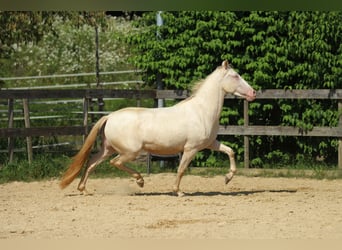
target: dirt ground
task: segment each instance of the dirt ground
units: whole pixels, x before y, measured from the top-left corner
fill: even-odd
[[[146,186],[141,190],[131,178],[89,179],[88,190],[94,194],[90,196],[79,195],[76,189],[78,180],[74,181],[70,186],[63,191],[59,189],[57,180],[26,183],[16,182],[0,185],[0,239],[15,239],[19,238],[32,239],[119,238],[124,239],[134,238],[159,239],[321,239],[342,239],[342,180],[323,180],[249,177],[236,176],[226,187],[223,176],[211,177],[210,178],[187,175],[182,180],[181,187],[187,196],[177,197],[170,192],[175,179],[175,174],[156,174],[144,177]]]

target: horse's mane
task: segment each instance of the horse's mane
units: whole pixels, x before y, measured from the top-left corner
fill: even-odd
[[[190,94],[187,98],[177,103],[176,105],[186,102],[193,98],[198,90],[199,90],[205,81],[206,80],[202,79],[198,81],[191,87]]]
[[[205,79],[202,79],[198,81],[192,86],[191,90],[191,94],[194,95],[203,85],[205,81]]]
[[[214,72],[213,72],[204,79],[199,80],[196,82],[195,82],[190,91],[190,93],[191,93],[189,97],[185,99],[178,103],[178,104],[186,102],[193,98],[196,94],[202,87],[206,81],[210,78],[214,76],[216,76],[215,72],[219,72],[217,71],[223,68],[223,66],[218,66]],[[230,65],[227,66],[230,67]]]
[[[210,76],[214,75],[214,73],[218,71],[218,70],[223,68],[223,66],[218,66],[214,72],[213,72],[204,79],[202,79],[198,81],[192,86],[191,91],[191,95],[195,95],[196,93],[203,85]],[[230,65],[229,66],[230,68]]]

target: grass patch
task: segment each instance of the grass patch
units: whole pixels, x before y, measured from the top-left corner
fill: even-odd
[[[44,154],[35,156],[32,164],[28,164],[27,160],[15,161],[10,164],[6,164],[0,167],[0,183],[4,183],[14,181],[23,181],[27,182],[52,178],[59,178],[67,168],[72,159],[67,156],[54,157],[51,155]],[[297,178],[332,179],[338,179],[342,178],[342,170],[336,168],[336,166],[328,166],[324,164],[301,164],[299,165],[287,166],[287,168],[256,168],[246,169],[240,166],[239,165],[237,175],[253,177],[274,177]],[[103,178],[120,177],[125,178],[130,176],[129,174],[110,165],[108,160],[101,164],[100,164],[90,176],[92,178]],[[229,170],[228,164],[226,167],[189,167],[186,174],[196,175],[200,176],[211,177],[219,175],[225,175]],[[166,162],[163,168],[160,167],[159,162],[152,162],[152,166],[150,172],[151,174],[164,173],[177,173],[177,166]],[[129,163],[126,165],[144,174],[147,172],[147,166],[145,161]]]
[[[13,181],[22,181],[27,182],[55,178],[60,178],[67,168],[71,161],[71,157],[65,156],[54,157],[51,155],[44,154],[35,156],[31,165],[25,160],[18,160],[0,166],[0,184]],[[127,173],[110,165],[109,160],[108,160],[98,166],[90,176],[90,178],[121,177],[123,178],[131,176]],[[166,164],[165,168],[160,168],[157,162],[153,162],[150,173],[152,174],[164,172],[176,172],[176,166],[173,167]],[[125,164],[141,173],[147,173],[147,167],[146,162],[134,162]],[[82,172],[86,170],[85,166],[82,171]]]
[[[46,179],[55,177],[60,176],[62,170],[64,165],[68,162],[68,157],[60,157],[56,158],[44,156],[36,156],[33,162],[30,165],[26,160],[18,161],[14,161],[5,165],[1,167],[0,172],[0,183],[4,183],[14,181],[26,181],[24,182]]]

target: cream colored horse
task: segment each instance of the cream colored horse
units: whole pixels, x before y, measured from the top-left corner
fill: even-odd
[[[127,108],[119,110],[101,118],[94,126],[90,132],[84,144],[65,173],[60,183],[60,187],[64,188],[71,183],[80,172],[89,155],[97,135],[101,131],[103,139],[102,149],[88,161],[87,168],[78,186],[78,190],[84,191],[89,174],[95,167],[116,152],[117,156],[109,162],[113,165],[129,173],[135,178],[139,186],[143,188],[144,180],[140,173],[124,165],[125,163],[134,160],[143,151],[162,155],[175,154],[183,151],[181,160],[178,168],[176,180],[173,191],[180,196],[184,194],[179,191],[180,182],[185,170],[197,152],[205,148],[226,153],[230,160],[230,170],[225,179],[226,184],[233,178],[236,168],[233,149],[216,140],[219,124],[219,120],[225,95],[231,93],[253,102],[256,96],[255,90],[236,72],[229,65],[225,60],[218,68],[197,85],[197,89],[191,97],[171,107],[161,108]]]

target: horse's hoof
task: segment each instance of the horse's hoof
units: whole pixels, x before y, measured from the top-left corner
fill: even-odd
[[[230,179],[226,176],[225,177],[225,184],[227,185],[229,183]]]
[[[81,195],[88,196],[93,196],[93,193],[88,192],[85,188],[82,190],[80,190],[81,194]]]
[[[81,191],[81,195],[88,196],[92,196],[95,194],[90,192],[85,188]]]
[[[84,185],[80,185],[77,187],[77,191],[78,189],[81,193],[82,192],[85,190],[85,186]]]
[[[137,183],[139,187],[143,188],[144,186],[144,179],[142,178],[138,179],[137,178],[136,183]]]
[[[232,179],[233,177],[233,174],[232,173],[228,173],[225,177],[225,182],[226,186]]]
[[[180,197],[183,197],[185,194],[182,192],[178,190],[180,189],[176,187],[178,186],[174,186],[173,191],[173,195]]]
[[[184,193],[180,191],[177,192],[178,197],[182,197],[185,196],[185,193]]]
[[[185,196],[185,193],[184,193],[180,191],[173,191],[173,195],[178,197],[182,197]]]
[[[86,192],[83,193],[84,196],[93,196],[94,194],[95,193],[91,193],[86,191]]]

